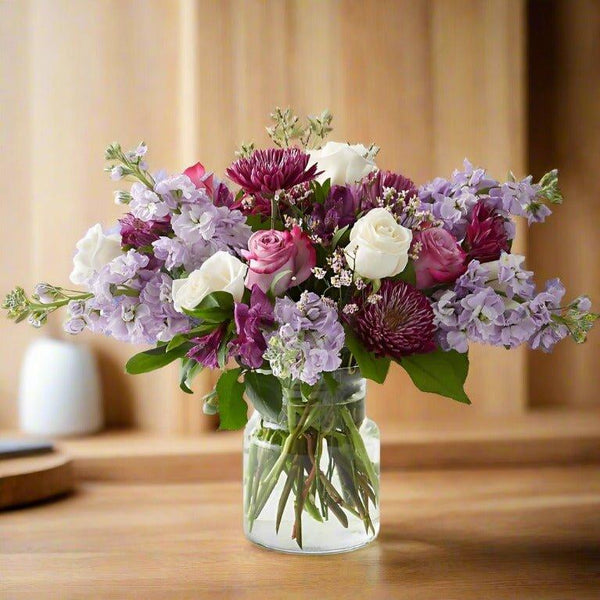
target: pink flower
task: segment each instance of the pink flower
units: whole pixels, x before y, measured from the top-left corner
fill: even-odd
[[[248,262],[248,272],[245,283],[247,288],[251,289],[255,284],[265,293],[269,290],[272,283],[278,275],[282,274],[278,279],[274,289],[276,295],[281,294],[291,287],[298,285],[303,282],[310,276],[312,269],[316,264],[316,253],[307,235],[301,231],[297,225],[291,231],[263,230],[255,232],[250,238],[248,243],[249,251],[242,251],[243,256]]]
[[[442,283],[450,283],[456,280],[466,269],[465,264],[466,254],[460,247],[453,235],[441,227],[434,227],[415,233],[413,244],[421,243],[418,252],[418,257],[415,262],[416,280],[416,288],[421,289],[426,289]]]
[[[209,196],[213,196],[213,173],[207,173],[205,168],[199,161],[197,163],[185,169],[183,173],[185,175],[190,179],[197,189],[205,190]]]

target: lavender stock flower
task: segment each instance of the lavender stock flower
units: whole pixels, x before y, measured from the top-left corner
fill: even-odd
[[[337,317],[337,310],[329,306],[318,296],[311,292],[303,292],[299,302],[295,303],[289,298],[277,298],[274,311],[275,319],[280,328],[268,336],[268,346],[264,356],[270,363],[274,375],[281,378],[291,378],[315,385],[323,373],[336,370],[341,364],[340,354],[345,340],[343,328]]]
[[[470,341],[511,348],[527,343],[533,349],[551,350],[553,345],[571,333],[576,341],[583,341],[596,316],[589,312],[590,302],[576,300],[567,307],[560,306],[566,289],[558,279],[548,280],[544,290],[536,294],[531,272],[522,268],[524,257],[503,253],[499,260],[482,265],[477,261],[471,261],[466,273],[457,280],[454,289],[437,294],[433,306],[438,342],[444,350],[455,349],[460,352],[466,352]]]

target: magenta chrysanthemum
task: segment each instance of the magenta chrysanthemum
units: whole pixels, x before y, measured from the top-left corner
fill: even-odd
[[[427,298],[413,286],[403,281],[384,280],[375,298],[371,297],[359,303],[359,309],[352,317],[351,325],[366,349],[373,352],[378,356],[388,356],[397,359],[415,353],[426,353],[435,350],[434,335],[433,310]]]
[[[234,162],[227,170],[227,174],[231,180],[238,184],[247,194],[258,196],[269,196],[280,190],[287,190],[298,184],[313,180],[317,172],[316,164],[307,168],[309,160],[309,155],[297,148],[285,148],[273,149],[255,150],[248,158],[241,158]]]

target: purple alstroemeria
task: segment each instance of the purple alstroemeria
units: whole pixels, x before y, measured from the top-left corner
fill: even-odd
[[[193,348],[187,353],[187,357],[197,361],[199,363],[208,368],[218,368],[218,351],[223,339],[225,332],[225,326],[221,325],[210,333],[204,336],[192,339],[191,342],[195,344]]]
[[[145,246],[149,246],[160,237],[168,234],[171,229],[169,216],[155,220],[144,221],[135,217],[132,213],[128,213],[123,218],[119,220],[120,226],[120,232],[122,243],[124,246],[136,249]]]
[[[328,196],[323,204],[315,204],[309,219],[312,230],[323,242],[330,242],[336,229],[352,224],[355,221],[358,208],[358,202],[353,192],[349,187],[343,186],[332,186]]]
[[[242,303],[236,303],[234,310],[234,315],[237,337],[233,340],[231,350],[246,365],[251,368],[259,368],[263,362],[263,355],[267,347],[267,343],[262,330],[274,324],[274,317],[273,308],[267,296],[258,286],[254,284],[249,305]]]

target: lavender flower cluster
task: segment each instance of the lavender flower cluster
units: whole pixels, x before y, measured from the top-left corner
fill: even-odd
[[[524,257],[503,252],[499,260],[483,264],[475,260],[470,262],[466,272],[457,280],[453,289],[437,293],[433,305],[438,342],[444,350],[454,349],[460,352],[466,352],[470,341],[512,349],[526,342],[532,349],[540,349],[549,352],[555,344],[570,334],[577,335],[579,329],[586,327],[585,316],[591,305],[588,297],[580,297],[565,307],[560,306],[566,290],[559,279],[548,280],[543,291],[536,292],[531,272],[523,268]]]
[[[542,222],[552,213],[544,201],[554,199],[552,192],[557,184],[551,177],[537,184],[532,183],[532,177],[529,176],[520,181],[510,181],[503,183],[489,177],[484,169],[474,167],[469,161],[464,160],[464,171],[455,170],[450,179],[437,178],[419,188],[419,199],[429,207],[432,213],[457,240],[462,240],[465,236],[474,209],[480,202],[505,217],[505,227],[509,240],[515,237],[515,225],[510,216],[526,217],[529,223]]]
[[[119,196],[126,199],[131,212],[121,220],[118,232],[124,252],[90,275],[84,284],[92,295],[88,300],[71,302],[68,306],[69,317],[64,326],[67,333],[76,334],[86,328],[127,342],[151,344],[168,341],[176,335],[190,330],[191,322],[189,317],[175,310],[172,297],[172,278],[197,269],[209,256],[220,250],[236,253],[246,247],[251,231],[242,213],[217,202],[213,195],[222,196],[222,186],[216,185],[209,187],[198,186],[186,174],[168,175],[161,171],[134,183],[129,193]],[[117,178],[124,172],[114,173],[114,168],[110,176]]]
[[[322,373],[336,370],[341,364],[340,353],[344,345],[344,330],[338,319],[337,309],[324,302],[317,294],[310,292],[303,292],[299,301],[295,302],[287,297],[277,299],[274,310],[275,320],[280,326],[268,336],[268,346],[264,356],[269,361],[274,375],[282,379],[292,378],[313,385],[317,383]]]

